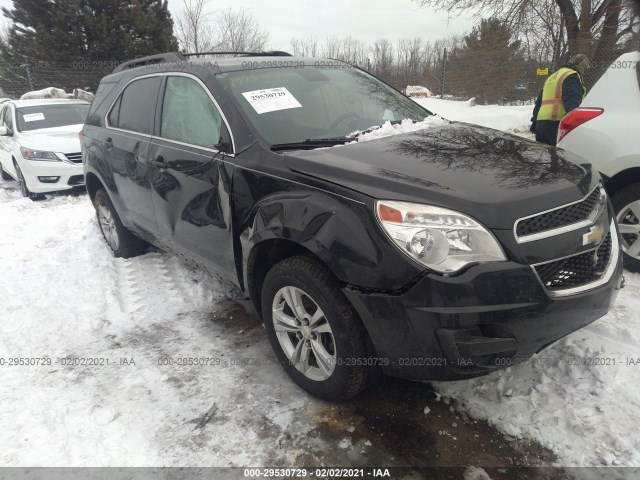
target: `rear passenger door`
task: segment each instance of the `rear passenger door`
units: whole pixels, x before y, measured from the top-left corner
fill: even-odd
[[[107,116],[107,133],[104,146],[106,158],[109,158],[116,187],[114,202],[124,224],[144,237],[155,237],[157,233],[156,221],[151,198],[150,172],[147,155],[155,125],[156,110],[162,77],[153,76],[136,79],[127,84],[112,106]]]
[[[230,196],[233,165],[227,162],[224,154],[220,152],[220,143],[228,144],[228,151],[232,152],[232,143],[228,129],[221,113],[205,85],[198,78],[185,74],[170,74],[165,77],[158,115],[156,133],[149,151],[149,157],[154,167],[152,196],[157,219],[159,239],[171,250],[212,267],[221,274],[233,277],[235,273],[231,224]]]

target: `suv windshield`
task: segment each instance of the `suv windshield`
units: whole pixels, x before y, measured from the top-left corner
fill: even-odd
[[[386,121],[397,122],[406,119],[420,121],[432,114],[414,102],[368,74],[350,67],[334,69],[306,65],[302,68],[291,69],[281,68],[224,73],[217,76],[243,113],[265,140],[273,145],[300,142],[311,139],[330,139],[344,136],[357,130],[364,130],[381,125]]]
[[[85,122],[90,105],[88,104],[52,104],[18,108],[16,112],[18,131],[28,131],[32,130],[82,124]]]

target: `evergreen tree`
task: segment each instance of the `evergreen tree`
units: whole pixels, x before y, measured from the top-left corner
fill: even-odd
[[[5,62],[21,61],[25,58],[45,61],[72,62],[80,60],[99,61],[120,61],[151,54],[178,50],[178,45],[173,33],[173,23],[166,0],[14,0],[12,9],[2,8],[4,15],[13,22],[10,28],[6,44],[2,46],[0,52]]]
[[[451,55],[447,75],[450,84],[454,90],[476,97],[479,102],[492,103],[504,100],[521,81],[525,72],[524,56],[520,40],[513,40],[515,34],[507,24],[496,18],[490,18],[481,20],[481,24],[473,28],[472,32],[465,37],[463,46],[455,50]]]

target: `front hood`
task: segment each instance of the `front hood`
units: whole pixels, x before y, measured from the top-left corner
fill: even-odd
[[[19,132],[17,140],[21,146],[37,150],[50,151],[60,153],[79,153],[81,150],[79,137],[79,133],[82,129],[82,125],[67,126]]]
[[[437,205],[467,213],[492,228],[511,229],[518,218],[579,200],[584,197],[597,182],[600,177],[592,175],[590,166],[576,155],[491,129],[462,123],[453,123],[446,126],[333,148],[289,153],[289,168],[299,174],[335,184],[360,192],[376,199],[390,199]]]

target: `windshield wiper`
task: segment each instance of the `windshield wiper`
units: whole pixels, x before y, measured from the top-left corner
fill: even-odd
[[[347,143],[356,141],[361,135],[374,131],[382,127],[382,125],[374,125],[364,130],[349,134],[345,136],[327,138],[309,139],[299,142],[276,144],[272,145],[271,150],[304,149],[311,149],[325,147],[329,147],[337,145],[342,145]],[[402,124],[402,120],[393,120],[389,121],[392,125]]]
[[[309,149],[339,145],[354,141],[354,138],[342,137],[334,137],[332,138],[306,139],[300,142],[296,142],[277,144],[272,145],[271,150],[303,149]]]

